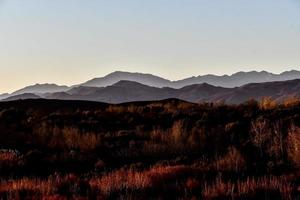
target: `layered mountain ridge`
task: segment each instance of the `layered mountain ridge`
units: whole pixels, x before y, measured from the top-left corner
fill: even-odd
[[[259,72],[254,71],[250,72],[239,72],[230,76],[226,75],[223,76],[209,75],[193,77],[177,81],[172,81],[149,74],[122,72],[118,71],[101,78],[93,79],[84,83],[69,87],[65,86],[61,86],[54,84],[38,84],[21,89],[11,94],[0,95],[0,99],[7,101],[19,99],[38,98],[73,100],[83,100],[104,102],[111,103],[121,103],[135,101],[144,101],[159,100],[171,98],[176,98],[192,102],[196,102],[209,101],[207,102],[224,101],[227,103],[241,103],[251,98],[259,100],[263,97],[268,96],[277,100],[281,100],[289,96],[296,96],[300,97],[300,71],[293,70],[277,74],[273,74],[265,71]]]

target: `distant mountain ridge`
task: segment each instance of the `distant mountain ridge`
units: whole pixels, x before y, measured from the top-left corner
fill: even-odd
[[[32,99],[37,99],[41,98],[40,96],[30,93],[23,93],[25,94],[20,94],[8,97],[3,100],[6,101],[12,101],[17,100]]]
[[[215,94],[221,92],[216,90],[217,86],[224,88],[222,89],[239,87],[251,83],[262,83],[269,82],[284,81],[296,79],[300,79],[300,71],[292,70],[277,74],[264,71],[259,72],[255,71],[245,72],[240,72],[230,75],[216,76],[218,75],[206,75],[188,78],[176,81],[171,81],[151,74],[137,73],[117,71],[100,78],[95,78],[81,84],[75,85],[70,87],[53,84],[38,84],[25,87],[10,94],[4,94],[0,95],[0,100],[9,98],[17,95],[28,94],[30,93],[43,98],[53,97],[72,99],[71,98],[92,100],[95,95],[95,91],[102,94],[103,91],[112,90],[117,90],[116,86],[124,81],[132,82],[138,83],[142,85],[158,88],[171,91],[174,89],[188,90],[185,87],[195,90],[195,88],[191,88],[192,85],[199,85],[194,87],[198,88],[202,84],[206,83],[207,85],[216,86],[209,89],[215,93]],[[99,95],[96,100],[110,101],[106,98],[99,98]],[[145,91],[150,88],[144,87]],[[187,95],[191,96],[192,94],[188,93]],[[133,91],[128,91],[126,92],[130,93]],[[143,99],[141,97],[135,99]],[[118,100],[121,101],[122,97]],[[141,94],[145,95],[147,94],[143,93]],[[128,98],[128,100],[133,98]]]
[[[205,83],[201,84],[196,84],[177,89],[167,87],[161,88],[144,85],[140,83],[129,81],[120,81],[114,85],[100,88],[94,87],[87,87],[81,86],[78,88],[74,88],[70,91],[49,94],[45,98],[51,99],[74,100],[83,100],[96,101],[110,103],[122,103],[136,101],[147,101],[160,100],[174,98],[196,103],[205,101],[208,102],[214,102],[223,101],[229,104],[235,104],[242,103],[252,98],[258,100],[266,96],[271,97],[278,101],[280,101],[288,97],[295,96],[300,98],[300,79],[294,79],[296,80],[248,84],[240,87],[230,88],[226,88],[217,86],[213,86]]]
[[[101,87],[105,87],[116,83],[122,80],[134,81],[142,84],[157,87],[165,87],[180,88],[189,85],[205,83],[216,86],[229,87],[238,87],[250,83],[256,83],[278,81],[282,81],[296,79],[300,79],[300,71],[292,70],[278,74],[274,74],[269,72],[263,71],[259,72],[255,71],[245,72],[238,72],[231,75],[224,75],[220,76],[214,75],[206,75],[194,77],[190,77],[182,80],[172,81],[150,74],[136,73],[117,71],[100,78],[96,78],[79,85],[84,86]]]
[[[7,93],[3,93],[5,94],[0,94],[0,100],[3,99],[7,98],[11,95]]]
[[[27,93],[41,94],[46,93],[50,93],[64,91],[68,90],[70,88],[67,86],[61,86],[54,84],[49,84],[45,83],[47,84],[37,84],[29,86],[26,87],[16,91],[11,94],[13,95],[17,95]]]
[[[110,86],[104,87],[91,87],[81,86],[75,87],[67,91],[43,94],[43,96],[39,96],[35,94],[27,93],[6,98],[4,101],[8,101],[20,99],[26,99],[43,98],[50,99],[73,100],[84,100],[111,103],[121,103],[137,101],[150,101],[174,98],[196,103],[201,102],[214,102],[223,101],[229,104],[235,104],[242,103],[250,99],[254,99],[259,100],[264,97],[271,97],[276,100],[280,101],[288,97],[300,97],[300,79],[295,79],[295,80],[247,84],[241,87],[227,88],[210,85],[206,83],[190,85],[178,89],[167,87],[159,88],[145,85],[137,82],[129,81],[120,81]]]
[[[95,78],[84,83],[80,84],[81,86],[98,87],[104,87],[112,85],[120,81],[125,80],[132,81],[140,83],[151,86],[160,87],[165,87],[170,86],[171,82],[172,81],[151,74],[137,73],[118,71],[117,71],[100,78]]]

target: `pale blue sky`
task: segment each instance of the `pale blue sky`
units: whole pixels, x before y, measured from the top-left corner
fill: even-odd
[[[151,73],[174,80],[190,76],[210,73],[215,74],[231,74],[237,71],[265,70],[277,73],[291,69],[300,70],[300,0],[148,0],[0,0],[0,92],[10,92],[29,84],[51,82],[70,85],[82,82],[95,77],[99,77],[116,70]]]

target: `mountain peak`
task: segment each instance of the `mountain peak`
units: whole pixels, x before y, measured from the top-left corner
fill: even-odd
[[[50,84],[48,83],[42,84],[36,83],[38,84],[28,86],[18,90],[12,93],[12,95],[16,95],[20,94],[29,93],[37,94],[53,92],[60,92],[65,91],[69,89],[69,87],[65,86],[60,86],[56,84]]]
[[[170,85],[171,81],[162,78],[151,74],[147,74],[143,73],[133,72],[116,71],[114,72],[109,74],[103,77],[97,78],[95,78],[86,82],[80,85],[86,86],[99,87],[104,87],[115,84],[116,83],[123,80],[131,81],[140,83],[146,85],[157,87],[163,87],[169,85]]]
[[[140,73],[136,72],[116,71],[102,77],[93,79],[80,85],[92,87],[105,87],[116,83],[122,80],[134,81],[142,84],[160,88],[165,87],[177,88],[181,88],[188,85],[207,83],[214,86],[219,86],[228,88],[241,86],[253,82],[257,83],[280,80],[287,80],[291,79],[300,78],[300,73],[296,73],[296,71],[288,72],[280,74],[275,74],[265,71],[247,71],[249,72],[242,71],[235,73],[231,75],[222,75],[222,76],[210,74],[204,75],[194,76],[184,79],[175,81],[171,81],[151,74]]]
[[[120,71],[115,71],[111,73],[110,73],[107,75],[106,76],[114,75],[127,74],[132,74],[132,72]]]
[[[120,80],[122,81],[119,81],[111,86],[115,86],[128,87],[144,86],[149,87],[148,85],[145,85],[138,82],[125,80]]]
[[[293,75],[300,74],[300,71],[294,70],[289,70],[291,71],[286,71],[279,74],[280,75]]]
[[[24,94],[20,94],[8,97],[2,100],[3,101],[12,101],[16,100],[31,99],[36,99],[41,98],[41,97],[35,94],[31,93],[22,93]]]
[[[208,87],[215,86],[227,88],[233,88],[242,86],[251,83],[258,83],[278,81],[283,81],[296,79],[300,79],[300,71],[294,70],[289,70],[291,71],[286,71],[279,74],[275,74],[265,71],[247,71],[249,72],[242,71],[235,73],[231,75],[215,75],[211,74],[199,76],[194,76],[184,79],[175,81],[171,81],[152,74],[141,73],[137,72],[115,71],[103,77],[93,79],[81,84],[75,86],[82,86],[85,88],[78,88],[75,90],[84,90],[88,88],[86,87],[95,87],[100,88],[113,85],[117,86],[140,85],[155,87],[160,88],[170,88],[177,89],[182,88],[186,86],[204,84],[200,87]],[[5,94],[0,96],[0,100],[8,96],[19,95],[19,94],[30,93],[38,95],[43,96],[47,93],[65,92],[76,87],[74,86],[70,87],[57,85],[58,84],[48,83],[43,84],[37,83],[37,84],[28,86],[16,91],[9,95]],[[88,90],[92,90],[91,88]]]

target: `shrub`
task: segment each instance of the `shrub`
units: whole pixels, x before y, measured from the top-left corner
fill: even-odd
[[[297,104],[300,104],[300,100],[299,97],[295,96],[290,96],[292,97],[288,97],[283,100],[282,104],[287,107],[299,105]]]
[[[291,199],[292,187],[289,180],[285,177],[279,177],[271,176],[269,177],[266,176],[258,178],[249,178],[249,177],[245,180],[236,182],[236,183],[231,182],[227,182],[218,177],[214,183],[209,185],[210,184],[205,184],[203,191],[203,197],[206,199],[222,198],[224,199],[229,197],[233,199],[238,198],[248,197],[255,196],[256,193],[262,191],[267,194],[274,193],[278,193],[282,199]]]
[[[227,154],[221,157],[213,163],[213,167],[218,171],[231,171],[238,172],[246,169],[246,163],[244,158],[238,150],[234,147],[230,147]]]
[[[156,188],[161,187],[161,184],[169,180],[172,180],[176,178],[180,175],[186,173],[191,169],[189,167],[182,165],[178,165],[176,166],[155,166],[147,170],[141,171],[137,171],[121,169],[110,173],[99,178],[91,178],[90,183],[91,187],[99,190],[108,196],[113,193],[123,191],[141,190],[145,190],[151,188]]]
[[[158,128],[153,129],[150,133],[150,138],[152,141],[159,142],[163,142],[161,143],[168,142],[170,140],[170,136],[169,136],[168,132]]]
[[[291,127],[289,128],[287,140],[287,148],[288,156],[290,160],[294,165],[295,167],[299,168],[300,166],[300,128],[295,126],[296,125],[291,125]]]
[[[268,121],[264,119],[259,119],[251,123],[251,130],[250,128],[251,139],[254,145],[260,149],[261,156],[263,155],[263,151],[266,147],[266,145],[269,140],[271,136],[271,129],[270,129]]]
[[[89,186],[87,182],[80,179],[74,175],[68,174],[64,176],[60,176],[56,174],[49,177],[45,179],[39,178],[30,178],[26,177],[18,179],[12,179],[5,181],[0,181],[0,194],[6,193],[13,197],[10,199],[66,199],[66,194],[72,194],[72,199],[79,199],[81,195],[81,192],[85,193],[89,190]],[[24,195],[22,197],[18,197],[20,193]],[[32,198],[36,196],[38,198]],[[27,193],[28,197],[25,196]]]
[[[179,120],[174,122],[172,127],[171,130],[171,136],[175,145],[178,146],[182,146],[186,141],[188,137],[188,134],[186,129],[185,124],[183,120]]]
[[[284,151],[284,138],[282,121],[278,121],[272,124],[272,136],[269,141],[270,145],[269,144],[268,151],[269,155],[273,157],[278,160],[283,157]]]
[[[192,190],[200,189],[201,185],[199,181],[197,179],[193,178],[188,178],[186,182],[185,187],[189,190],[194,191]]]
[[[73,128],[67,127],[62,129],[63,137],[66,144],[69,149],[79,149],[83,151],[88,151],[96,149],[100,144],[101,140],[100,136],[94,133],[80,133],[80,132],[77,128]]]
[[[263,110],[265,110],[274,109],[277,105],[276,101],[270,97],[263,97],[259,103],[259,107]]]
[[[1,182],[0,188],[0,192],[7,192],[20,191],[24,190],[31,191],[39,192],[46,195],[47,194],[49,194],[53,192],[54,185],[53,180],[43,180],[36,178],[31,179],[26,177],[21,179],[16,180],[12,180],[5,182]]]
[[[206,140],[205,129],[204,127],[193,127],[188,137],[186,147],[191,148],[193,150],[199,151],[200,150],[204,148]]]
[[[90,184],[92,188],[96,188],[100,189],[100,191],[107,195],[111,194],[112,193],[124,190],[141,190],[150,187],[151,183],[150,177],[148,177],[146,173],[140,172],[136,172],[129,170],[120,170],[113,172],[106,175],[100,178],[95,178],[90,180]]]
[[[7,162],[13,162],[17,160],[19,156],[17,152],[9,150],[5,151],[1,150],[3,151],[0,151],[0,163]]]

